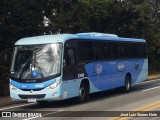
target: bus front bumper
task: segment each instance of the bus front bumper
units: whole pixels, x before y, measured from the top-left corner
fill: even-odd
[[[10,96],[13,101],[27,101],[29,102],[34,100],[35,101],[54,101],[61,100],[65,99],[64,91],[63,93],[59,87],[61,86],[57,86],[56,88],[52,89],[45,88],[41,90],[37,91],[39,90],[30,90],[26,91],[19,89],[14,90],[10,89]]]

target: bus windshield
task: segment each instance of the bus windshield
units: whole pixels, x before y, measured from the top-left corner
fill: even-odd
[[[23,45],[15,46],[14,54],[13,55],[13,59],[11,67],[11,77],[13,77],[17,79],[36,79],[49,77],[60,74],[60,70],[61,66],[60,67],[61,60],[61,56],[62,44],[60,43],[54,43],[52,44],[33,45]]]

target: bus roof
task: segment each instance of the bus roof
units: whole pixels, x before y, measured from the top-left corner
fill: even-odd
[[[44,44],[58,42],[63,42],[69,39],[73,39],[77,37],[73,34],[56,34],[54,35],[44,35],[40,36],[30,37],[23,38],[19,40],[14,44],[17,45],[25,45],[40,44]]]
[[[70,34],[60,34],[50,35],[46,35],[31,37],[23,38],[19,40],[14,44],[17,45],[26,45],[41,44],[45,44],[49,43],[60,42],[64,43],[66,40],[71,39],[75,39],[77,38],[82,39],[86,40],[84,39],[91,40],[105,40],[116,41],[120,41],[137,42],[147,42],[143,39],[127,38],[118,37],[117,35],[111,34],[99,33],[93,32],[89,32],[91,33],[86,33]]]
[[[128,38],[118,37],[117,35],[113,34],[103,33],[93,32],[89,32],[87,33],[80,33],[76,34],[79,39],[85,39],[89,40],[87,39],[94,40],[103,40],[118,41],[123,41],[126,42],[124,41],[133,42],[147,42],[143,39]]]
[[[140,39],[130,38],[116,37],[107,37],[93,36],[78,36],[79,39],[84,39],[97,40],[105,40],[114,41],[118,41],[131,42],[147,42],[143,39]]]

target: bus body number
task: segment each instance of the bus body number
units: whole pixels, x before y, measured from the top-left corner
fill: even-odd
[[[80,73],[82,74],[78,74],[78,78],[83,78],[84,77],[84,73]]]

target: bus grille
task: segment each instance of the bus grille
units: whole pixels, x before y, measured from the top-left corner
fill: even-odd
[[[26,99],[31,98],[41,99],[45,97],[45,94],[41,94],[33,95],[19,95],[21,94],[17,95],[22,99]]]
[[[39,91],[45,89],[43,88],[39,89],[20,89],[23,91],[31,91],[31,90],[35,91]]]

